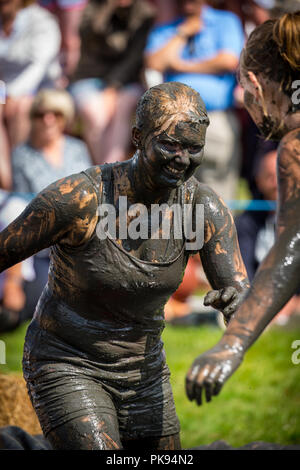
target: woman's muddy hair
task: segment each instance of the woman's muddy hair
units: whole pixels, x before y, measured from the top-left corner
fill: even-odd
[[[139,101],[136,112],[136,127],[143,133],[147,133],[151,130],[158,129],[165,121],[167,117],[179,113],[187,113],[191,115],[191,119],[195,120],[204,125],[208,126],[209,122],[205,105],[199,93],[190,87],[180,82],[168,82],[153,87],[146,91]]]
[[[300,11],[293,13],[288,13],[279,18],[268,20],[256,28],[249,37],[241,56],[240,65],[242,70],[247,73],[251,71],[256,74],[260,73],[273,81],[279,82],[281,92],[282,91],[290,96],[292,92],[291,85],[295,80],[299,80],[300,64]]]

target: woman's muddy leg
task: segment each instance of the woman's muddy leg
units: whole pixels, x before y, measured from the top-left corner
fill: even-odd
[[[47,436],[47,438],[55,450],[117,450],[122,449],[121,441],[120,441],[117,418],[114,415],[104,414],[101,417],[91,414],[85,416],[79,417],[55,428]]]
[[[116,409],[112,396],[104,389],[102,384],[95,377],[96,373],[95,369],[89,369],[88,365],[79,367],[69,363],[47,363],[36,361],[31,356],[31,365],[27,360],[27,352],[25,350],[23,364],[24,377],[27,383],[27,389],[44,434],[54,449],[61,450],[92,450],[118,449],[122,447],[119,432],[119,426]],[[47,342],[44,335],[44,347],[47,351]]]

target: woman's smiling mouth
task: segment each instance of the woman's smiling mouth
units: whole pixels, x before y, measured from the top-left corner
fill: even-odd
[[[163,167],[165,168],[163,169],[166,169],[169,173],[170,171],[173,175],[177,175],[179,176],[183,174],[184,172],[185,174],[185,169],[179,170],[175,168],[170,166],[171,165],[167,165]]]
[[[175,177],[179,177],[183,175],[186,172],[189,165],[176,165],[176,163],[175,162],[171,160],[169,163],[164,165],[163,168],[167,173]]]

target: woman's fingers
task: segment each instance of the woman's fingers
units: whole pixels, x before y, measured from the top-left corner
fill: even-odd
[[[205,297],[203,302],[205,306],[207,306],[211,305],[215,302],[220,299],[221,295],[221,291],[217,290],[213,290],[209,292],[208,292]]]
[[[225,303],[230,302],[228,301],[232,300],[237,297],[237,290],[233,287],[228,287],[224,289],[222,289],[222,291],[221,300]]]
[[[212,397],[219,394],[225,382],[239,366],[243,359],[243,353],[242,349],[238,350],[229,348],[228,345],[217,345],[209,351],[197,357],[192,366],[189,370],[186,377],[186,391],[189,401],[196,400],[197,404],[201,406],[203,399],[203,392],[207,402],[211,401]]]
[[[218,382],[218,378],[221,376],[221,372],[222,368],[220,364],[219,365],[211,366],[207,365],[202,368],[198,365],[192,367],[186,378],[186,392],[189,399],[191,401],[195,399],[199,407],[202,403],[202,399],[203,391],[205,392],[205,397],[207,402],[211,401],[213,395],[216,395],[222,389],[222,384]]]
[[[208,375],[204,381],[205,392],[206,400],[207,402],[211,401],[213,395],[215,395],[216,386],[219,385],[218,382],[218,377],[220,376],[221,370],[222,368],[220,364],[215,366],[214,367]]]
[[[239,305],[239,299],[234,299],[232,302],[223,309],[223,314],[230,317],[237,309]]]
[[[235,300],[237,301],[238,299],[238,295],[237,290],[233,287],[229,287],[219,290],[213,290],[207,293],[204,299],[204,305],[207,306],[213,306],[216,308],[223,308],[227,304]]]
[[[189,399],[191,402],[195,397],[195,389],[194,391],[195,385],[195,380],[199,371],[200,366],[196,365],[193,365],[189,371],[186,377],[186,392]]]
[[[218,378],[216,378],[213,391],[213,395],[215,396],[219,394],[223,386],[224,382],[223,383],[220,379],[221,373],[220,371],[220,374]]]
[[[201,406],[202,404],[202,391],[203,391],[202,387],[198,384],[196,384],[195,389],[195,398],[198,406]]]

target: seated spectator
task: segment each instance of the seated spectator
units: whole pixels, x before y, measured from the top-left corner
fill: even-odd
[[[60,60],[66,85],[68,83],[68,79],[74,71],[78,62],[80,54],[80,48],[79,27],[82,13],[88,1],[89,0],[39,0],[39,5],[51,11],[57,18],[59,23],[61,34],[61,49]]]
[[[146,49],[146,66],[164,73],[164,81],[178,81],[190,85],[200,93],[206,105],[210,120],[206,138],[205,159],[196,176],[202,181],[209,185],[226,200],[234,199],[236,186],[239,175],[240,163],[240,128],[238,119],[232,109],[234,99],[233,92],[236,84],[235,73],[244,40],[242,25],[238,17],[231,12],[216,10],[204,4],[203,0],[177,0],[182,15],[173,21],[156,26],[150,35]]]
[[[60,44],[60,32],[55,18],[45,10],[37,5],[31,5],[27,6],[30,2],[23,0],[0,0],[0,80],[4,82],[6,91],[6,97],[0,105],[0,187],[9,189],[11,185],[10,150],[27,138],[29,130],[29,110],[34,96],[39,88],[46,86],[53,86],[60,75],[60,70],[58,59]]]
[[[83,125],[83,134],[96,164],[126,159],[130,140],[131,116],[138,100],[143,91],[142,84],[143,53],[148,33],[154,21],[154,8],[144,0],[91,0],[84,12],[80,29],[81,47],[81,54],[78,66],[73,77],[70,90],[74,97]]]
[[[235,220],[242,257],[246,267],[250,282],[254,277],[256,270],[267,254],[275,241],[275,206],[274,210],[258,211],[246,211]],[[257,187],[264,200],[268,201],[275,202],[277,198],[277,180],[276,165],[277,153],[276,149],[278,144],[271,142],[265,142],[259,152],[259,157],[257,160],[256,173],[255,177]],[[300,310],[300,297],[295,295],[276,317],[275,322],[280,324],[284,324],[295,310]]]
[[[22,193],[37,193],[54,181],[70,174],[79,172],[92,165],[86,145],[81,140],[64,134],[67,125],[72,122],[74,115],[74,106],[71,96],[64,90],[43,89],[39,92],[33,102],[30,113],[31,125],[29,140],[15,149],[12,154],[13,180],[13,190]]]

